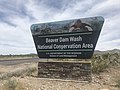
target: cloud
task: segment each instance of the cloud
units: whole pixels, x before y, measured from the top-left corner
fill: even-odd
[[[69,19],[78,18],[98,16],[102,16],[105,18],[105,22],[103,26],[102,31],[97,44],[96,49],[101,50],[105,50],[117,48],[120,49],[120,24],[119,26],[120,20],[120,11],[119,13],[120,7],[120,1],[118,0],[115,1],[111,0],[64,0],[17,0],[9,0],[11,1],[5,0],[1,0],[0,3],[0,29],[1,27],[0,34],[0,54],[11,54],[32,53],[36,53],[36,52],[35,48],[30,29],[31,24],[36,23],[40,23],[53,21],[57,21]]]

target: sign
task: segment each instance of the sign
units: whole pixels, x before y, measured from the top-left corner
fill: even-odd
[[[81,58],[86,59],[91,58],[95,48],[99,35],[101,31],[102,26],[104,21],[103,17],[92,17],[90,18],[85,18],[69,20],[54,22],[45,23],[35,24],[32,25],[31,28],[32,35],[35,43],[36,48],[39,58]]]

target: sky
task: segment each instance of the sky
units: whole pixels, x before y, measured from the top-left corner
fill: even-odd
[[[93,17],[97,16],[101,16],[105,18],[105,21],[99,38],[95,49],[98,50],[102,50],[100,51],[115,49],[120,49],[120,4],[120,0],[0,0],[0,54],[23,54],[36,53],[36,51],[33,39],[31,34],[30,27],[32,24],[39,23],[58,21],[71,19],[80,18]]]

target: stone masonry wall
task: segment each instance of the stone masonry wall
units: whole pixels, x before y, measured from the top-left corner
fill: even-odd
[[[80,62],[39,62],[38,65],[38,77],[42,78],[46,78],[59,79],[73,80],[86,81],[91,81],[91,64],[90,62],[86,63]]]

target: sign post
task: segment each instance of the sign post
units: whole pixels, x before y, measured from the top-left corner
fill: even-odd
[[[46,23],[34,24],[31,26],[31,30],[32,34],[35,44],[35,45],[39,58],[70,58],[85,59],[89,59],[92,57],[98,38],[104,21],[103,17],[99,16],[100,17],[83,18],[79,19],[68,20],[53,22]],[[41,65],[40,63],[39,65]],[[73,68],[75,68],[74,66]],[[69,65],[68,66],[69,68]]]

